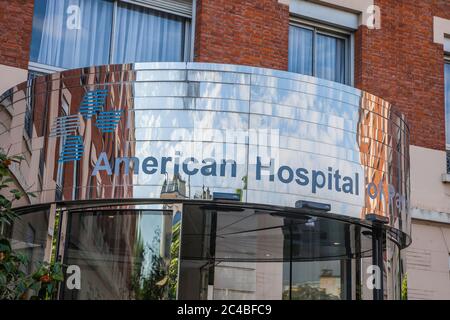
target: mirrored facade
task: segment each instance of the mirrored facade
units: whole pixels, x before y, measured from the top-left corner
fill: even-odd
[[[389,103],[368,93],[338,83],[293,73],[241,66],[194,63],[136,63],[77,69],[35,78],[12,89],[0,99],[10,117],[9,130],[2,133],[3,148],[11,154],[23,154],[26,161],[12,169],[22,187],[37,194],[24,208],[47,205],[51,215],[60,217],[57,248],[48,249],[66,264],[79,266],[82,274],[81,289],[60,288],[60,299],[230,299],[237,298],[286,299],[371,299],[373,289],[364,288],[367,266],[377,264],[383,271],[381,291],[384,298],[399,298],[402,268],[399,250],[410,244],[409,187],[409,132],[403,116]],[[330,210],[321,212],[304,206],[305,202],[329,206]]]

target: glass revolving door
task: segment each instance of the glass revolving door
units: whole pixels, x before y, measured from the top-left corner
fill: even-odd
[[[242,299],[342,300],[375,299],[375,284],[381,285],[382,299],[400,299],[402,272],[400,249],[398,243],[388,229],[382,229],[380,273],[378,281],[373,277],[374,233],[371,224],[334,215],[299,211],[295,209],[227,202],[179,200],[173,203],[169,200],[164,202],[125,204],[82,208],[76,203],[74,207],[55,209],[61,214],[54,243],[50,237],[40,244],[22,231],[23,224],[12,226],[10,234],[15,243],[24,244],[43,255],[44,242],[48,244],[45,252],[55,252],[54,258],[65,264],[65,281],[60,285],[58,298],[63,299],[138,299],[172,299],[215,300]],[[29,212],[22,215],[22,221],[27,221],[27,227],[47,236],[51,219],[31,219],[38,213]],[[79,286],[71,286],[69,267],[77,267],[80,275]]]
[[[372,262],[372,232],[369,227],[325,217],[266,209],[261,209],[207,205],[203,206],[184,205],[184,210],[180,270],[179,299],[279,299],[318,300],[373,299],[373,289],[369,283],[371,274],[367,271]],[[384,293],[386,298],[399,298],[399,262],[398,247],[389,240],[385,240],[383,246],[384,258],[383,273]]]

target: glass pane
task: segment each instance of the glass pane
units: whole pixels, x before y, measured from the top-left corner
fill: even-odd
[[[35,270],[44,259],[47,243],[49,224],[49,213],[46,209],[41,211],[36,211],[22,215],[11,224],[13,225],[0,225],[0,239],[5,236],[8,240],[9,238],[13,250],[18,254],[24,255],[28,260],[23,271],[29,274]]]
[[[176,214],[172,220],[172,211],[152,210],[133,210],[125,211],[113,210],[109,211],[104,210],[91,212],[71,212],[69,218],[67,247],[64,261],[66,265],[74,265],[80,267],[81,279],[81,285],[79,290],[71,290],[66,287],[63,293],[63,299],[101,299],[105,300],[116,299],[159,300],[176,298],[178,261],[177,256],[171,261],[171,254],[177,255],[179,244],[179,237],[181,218]]]
[[[447,145],[450,145],[450,63],[446,63],[448,64],[445,64],[445,90],[446,110],[446,141]]]
[[[341,262],[340,260],[333,260],[329,261],[295,262],[290,265],[290,263],[284,263],[284,287],[283,298],[285,299],[300,300],[338,300],[345,299],[342,295]],[[289,275],[292,277],[291,291],[289,294]],[[350,281],[350,279],[345,280]]]
[[[373,290],[366,287],[367,267],[372,264],[372,232],[366,228],[335,220],[285,212],[235,207],[220,208],[220,205],[202,206],[185,204],[183,210],[184,214],[180,260],[179,292],[178,299],[212,299],[216,300],[241,299],[261,299],[328,300],[373,299]],[[389,278],[384,288],[398,287],[398,275],[401,271],[395,265],[395,244],[391,243],[393,255],[385,253],[386,261],[389,265],[383,270],[396,270],[393,277],[390,272],[385,273]],[[398,291],[387,292],[393,297],[398,298]],[[362,261],[367,257],[368,266],[362,267]]]
[[[184,18],[175,16],[170,14],[128,4],[121,4],[118,9],[115,38],[114,63],[149,62],[178,62],[183,61],[185,20]]]
[[[289,35],[289,71],[303,74],[308,75],[313,75],[313,65],[312,61],[313,53],[313,31],[308,29],[298,27],[290,26]]]
[[[75,68],[95,65],[108,64],[109,58],[113,7],[113,2],[101,0],[41,0],[35,2],[30,60],[47,65],[65,68]]]
[[[316,45],[316,76],[325,79],[342,83],[345,83],[345,40],[331,36],[321,34],[317,34]]]

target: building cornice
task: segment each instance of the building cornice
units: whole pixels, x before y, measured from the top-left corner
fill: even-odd
[[[367,26],[369,21],[369,17],[373,14],[373,10],[374,0],[315,0],[310,2],[316,3],[331,7],[332,7],[360,14],[360,25],[364,25]],[[298,0],[278,0],[279,3],[290,6],[293,2],[300,1]]]
[[[434,18],[433,16],[433,38],[435,43],[441,44],[445,46],[446,51],[450,51],[450,39],[447,37],[450,37],[450,20],[435,16]]]

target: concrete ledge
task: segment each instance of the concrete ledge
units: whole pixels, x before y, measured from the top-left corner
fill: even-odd
[[[374,3],[374,0],[314,0],[307,2],[312,2],[318,4],[334,8],[345,10],[351,12],[360,14],[359,25],[367,25],[368,19],[373,12],[372,11]],[[291,5],[296,2],[299,2],[299,0],[278,0],[279,3],[287,5]]]
[[[450,183],[450,174],[442,174],[442,182],[445,183]]]
[[[433,34],[434,34],[433,38],[435,43],[441,44],[446,46],[447,47],[448,42],[446,37],[450,36],[450,20],[434,16],[433,21]],[[446,48],[446,50],[450,50],[450,48]]]
[[[423,220],[441,223],[450,224],[450,213],[431,211],[419,208],[411,208],[410,213],[411,211],[411,217],[414,219]]]

